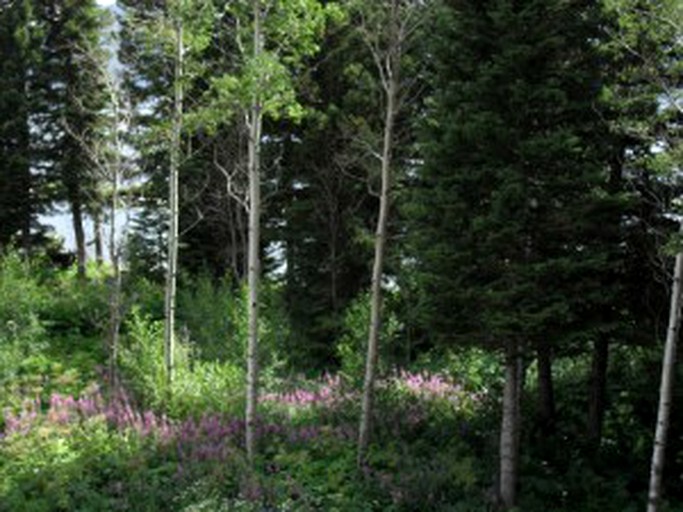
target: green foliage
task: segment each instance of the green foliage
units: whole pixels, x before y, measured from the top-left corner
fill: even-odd
[[[120,354],[120,365],[134,391],[141,395],[144,401],[152,405],[158,406],[166,400],[167,384],[163,360],[163,321],[153,321],[143,313],[134,309],[126,325],[127,339]],[[176,355],[179,367],[187,362],[187,348],[185,344],[179,342]]]
[[[4,382],[13,376],[19,371],[22,361],[38,353],[46,346],[45,325],[41,320],[41,316],[49,306],[49,296],[47,292],[33,276],[33,268],[29,263],[22,261],[17,254],[11,253],[0,260],[0,383]]]
[[[124,324],[120,360],[122,380],[144,404],[175,419],[203,416],[211,410],[234,442],[219,465],[195,444],[196,423],[184,431],[186,445],[164,445],[96,416],[52,425],[40,409],[34,429],[10,434],[9,420],[0,421],[0,510],[207,510],[490,511],[497,463],[501,371],[498,353],[489,349],[507,336],[552,344],[558,415],[555,435],[539,433],[534,407],[536,368],[532,362],[525,382],[519,510],[627,512],[644,508],[659,372],[659,347],[652,347],[666,289],[653,280],[658,238],[668,231],[681,154],[680,135],[680,2],[525,0],[435,2],[444,10],[413,33],[425,50],[405,60],[406,77],[429,64],[428,99],[400,117],[401,126],[416,118],[423,130],[417,154],[410,143],[395,161],[408,169],[398,180],[408,204],[392,229],[407,244],[391,263],[401,270],[399,292],[387,294],[370,466],[362,477],[356,473],[355,439],[359,408],[356,384],[363,374],[370,300],[357,292],[367,285],[372,201],[355,177],[366,173],[365,147],[356,145],[380,123],[369,59],[346,23],[362,11],[379,50],[385,43],[379,3],[302,0],[180,0],[164,3],[122,0],[121,60],[136,114],[130,126],[135,163],[156,182],[144,191],[151,215],[139,220],[145,234],[131,250],[125,305],[136,305]],[[35,2],[16,0],[0,10],[0,245],[30,243],[46,191],[78,205],[94,187],[81,147],[62,133],[62,117],[86,132],[95,127],[101,89],[75,47],[98,43],[95,2]],[[106,266],[86,281],[11,254],[0,261],[0,409],[11,418],[29,397],[45,409],[53,392],[80,394],[104,363],[109,289]],[[225,191],[226,179],[242,180],[244,127],[238,115],[258,103],[267,121],[262,170],[277,169],[278,175],[263,181],[270,200],[264,215],[265,247],[283,247],[284,284],[263,284],[261,326],[264,395],[256,466],[248,477],[242,449],[247,297],[235,284],[244,271],[245,208]],[[173,30],[180,18],[184,26],[186,105],[191,111],[182,137],[191,150],[181,172],[185,194],[183,266],[223,275],[230,269],[236,281],[189,275],[180,286],[176,379],[169,388],[163,364],[162,287],[139,276],[160,274],[165,214],[162,208]],[[589,447],[584,435],[590,362],[585,347],[602,335],[612,346],[602,444]],[[681,510],[682,412],[674,405],[665,483],[668,510]],[[281,369],[309,374],[340,362],[343,378],[288,383]],[[262,54],[254,57],[252,6],[259,5],[265,42]],[[34,132],[47,147],[32,154]],[[324,393],[335,381],[344,383],[331,398]],[[632,346],[637,336],[647,337],[647,348]],[[390,370],[400,360],[412,370]],[[680,403],[682,374],[673,402]],[[341,25],[323,33],[329,20]]]
[[[340,370],[344,377],[354,382],[360,383],[364,374],[368,335],[368,329],[370,317],[370,294],[365,292],[349,305],[344,316],[343,333],[336,347],[338,357],[341,364]],[[380,332],[379,345],[380,349],[379,364],[380,374],[386,374],[391,366],[392,360],[391,354],[395,351],[397,336],[401,328],[401,324],[398,318],[391,309],[386,308]],[[388,292],[386,300],[390,300]]]
[[[0,511],[26,510],[34,512],[118,510],[136,510],[145,511],[168,509],[177,490],[171,478],[176,466],[165,457],[161,457],[158,449],[149,441],[133,434],[112,432],[101,416],[80,422],[62,425],[46,424],[25,434],[15,434],[0,444]]]
[[[594,5],[576,2],[530,0],[519,5],[509,1],[482,4],[470,1],[447,4],[435,27],[441,35],[433,40],[433,77],[437,81],[422,128],[420,147],[425,159],[411,180],[405,212],[408,219],[408,275],[403,281],[415,287],[417,327],[429,341],[450,346],[475,345],[488,348],[498,347],[505,339],[542,340],[559,352],[575,346],[575,339],[600,329],[609,330],[620,320],[621,310],[612,307],[621,292],[615,278],[608,287],[596,276],[611,275],[621,225],[617,203],[605,190],[605,155],[600,141],[607,131],[595,108],[600,70],[595,64],[598,50],[588,42],[600,33],[600,14]]]
[[[18,255],[10,253],[0,260],[0,409],[17,410],[26,396],[47,398],[55,390],[68,393],[79,393],[95,378],[97,366],[103,363],[102,342],[93,336],[99,336],[104,326],[103,307],[106,296],[105,288],[99,282],[83,282],[71,271],[56,273],[48,270],[41,261],[25,262]]]
[[[162,286],[157,282],[136,274],[131,274],[125,277],[124,286],[124,290],[129,298],[128,302],[132,305],[136,306],[155,320],[163,318],[164,314],[164,291]]]
[[[226,121],[225,112],[232,116],[239,112],[247,110],[256,104],[260,107],[259,114],[276,120],[282,117],[295,121],[301,120],[305,112],[298,100],[294,78],[307,57],[314,55],[319,49],[318,41],[322,35],[328,15],[333,19],[339,18],[339,9],[332,3],[327,9],[317,0],[302,0],[295,2],[276,0],[254,6],[252,2],[240,1],[229,3],[225,8],[236,21],[236,46],[240,53],[240,64],[237,71],[213,78],[206,99],[206,107],[196,111],[191,117],[190,124],[215,129]],[[254,46],[254,8],[258,13],[261,42],[256,52]]]
[[[178,295],[178,320],[185,330],[186,336],[196,350],[195,356],[203,360],[226,362],[241,367],[246,359],[246,348],[248,329],[247,303],[248,293],[246,286],[236,287],[228,277],[218,280],[204,274],[189,279],[180,287]],[[261,289],[262,311],[260,318],[261,361],[266,372],[285,355],[285,348],[290,341],[290,331],[288,319],[284,309],[281,288],[274,283],[264,282]]]
[[[35,160],[35,154],[32,150],[32,138],[28,119],[37,109],[37,97],[31,90],[36,81],[36,70],[41,66],[40,43],[44,36],[43,29],[36,16],[36,4],[28,0],[21,0],[4,6],[0,14],[0,114],[3,119],[0,130],[0,247],[21,246],[26,252],[37,240],[38,236],[32,235],[31,228],[36,228],[37,214],[44,209],[47,201],[37,179],[31,172],[31,167]]]
[[[187,335],[197,347],[199,357],[206,360],[230,361],[238,365],[244,360],[247,334],[245,299],[244,291],[234,286],[230,279],[216,280],[205,274],[187,280],[180,286],[178,294],[178,321],[187,331]]]
[[[157,410],[165,409],[170,416],[183,418],[189,415],[198,415],[206,411],[234,412],[242,408],[244,373],[239,363],[228,360],[223,362],[202,360],[193,354],[194,347],[186,340],[179,339],[176,345],[176,374],[170,388],[166,376],[163,355],[163,322],[154,321],[137,310],[132,313],[127,325],[128,333],[128,341],[121,353],[121,366],[128,383],[145,404]]]
[[[477,392],[486,392],[502,384],[502,372],[499,355],[476,347],[470,347],[459,350],[436,350],[421,355],[412,367],[421,371],[426,370],[433,373],[444,371],[456,382],[460,384],[467,390]]]
[[[297,502],[291,502],[290,506],[296,504],[303,510],[356,510],[360,512],[376,510],[376,500],[370,499],[366,492],[368,488],[358,478],[355,473],[355,452],[353,443],[342,443],[330,437],[325,436],[303,447],[293,450],[283,446],[273,459],[287,478],[280,478],[275,482],[276,495],[284,497],[295,496]]]
[[[97,336],[104,332],[108,323],[109,307],[109,289],[108,276],[103,274],[98,276],[91,271],[91,277],[87,282],[77,278],[74,270],[68,272],[56,274],[50,281],[50,294],[52,302],[51,306],[43,316],[51,331],[56,333],[71,334],[77,336]]]

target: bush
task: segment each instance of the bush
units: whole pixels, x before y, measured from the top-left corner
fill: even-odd
[[[183,283],[178,292],[178,321],[187,331],[187,335],[197,345],[199,357],[206,360],[243,361],[246,351],[247,327],[244,294],[234,287],[230,279],[224,278],[216,283],[208,275],[203,275],[189,283]]]
[[[129,428],[115,429],[106,421],[111,410],[105,410],[101,399],[74,399],[70,396],[52,395],[46,412],[40,412],[47,404],[34,403],[13,418],[7,419],[14,426],[0,443],[0,511],[38,511],[158,510],[169,510],[177,490],[174,480],[177,462],[172,451],[155,436],[144,436]]]
[[[99,268],[91,264],[88,268],[88,280],[82,280],[77,275],[75,269],[64,271],[52,271],[43,284],[51,299],[50,307],[44,311],[44,318],[52,333],[70,336],[97,337],[106,331],[109,317],[109,302],[110,290],[108,268],[104,267]]]
[[[49,296],[46,291],[32,275],[34,271],[29,263],[22,261],[18,255],[11,253],[0,260],[0,383],[6,381],[17,374],[22,361],[40,352],[46,345],[46,335],[45,326],[40,317],[46,310],[50,304]]]
[[[444,372],[469,391],[480,392],[485,392],[502,387],[504,380],[500,356],[494,352],[474,347],[468,347],[456,351],[452,350],[442,351],[434,350],[421,356],[413,366],[418,370],[433,373]]]
[[[197,350],[196,355],[202,360],[228,362],[238,366],[245,365],[248,334],[248,315],[247,311],[248,291],[246,287],[236,288],[229,278],[217,281],[205,275],[181,287],[178,294],[178,321]],[[264,282],[261,287],[260,296],[261,303],[259,319],[259,326],[261,367],[265,369],[272,367],[283,353],[290,334],[289,324],[282,302],[280,289],[273,283]]]
[[[121,367],[127,382],[144,403],[158,410],[163,408],[173,417],[184,417],[188,415],[198,415],[206,411],[216,411],[231,412],[242,407],[243,397],[244,373],[241,367],[231,362],[204,361],[195,357],[193,347],[188,341],[181,338],[176,340],[175,349],[175,372],[174,379],[170,387],[167,380],[164,357],[163,321],[153,321],[138,310],[134,310],[127,324],[128,338],[121,351]]]
[[[344,316],[344,322],[343,333],[337,345],[337,351],[341,364],[341,372],[344,377],[353,382],[360,383],[364,374],[371,307],[369,293],[364,293],[354,300],[347,309]],[[401,325],[396,315],[387,308],[384,313],[380,332],[378,361],[380,374],[386,374],[391,366],[393,350]]]

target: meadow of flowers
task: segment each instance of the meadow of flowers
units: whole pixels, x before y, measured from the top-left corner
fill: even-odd
[[[410,478],[410,463],[403,468],[388,456],[393,450],[384,450],[364,479],[357,479],[354,463],[358,391],[337,375],[328,374],[317,380],[277,386],[288,391],[269,391],[262,394],[262,412],[257,425],[260,453],[258,474],[248,471],[243,450],[245,424],[243,417],[210,411],[180,419],[170,419],[164,413],[139,406],[122,386],[107,394],[94,382],[78,396],[54,392],[47,397],[26,398],[19,407],[5,408],[0,455],[13,458],[11,462],[1,463],[0,503],[34,503],[36,490],[25,491],[36,474],[28,470],[32,464],[46,479],[58,474],[71,475],[37,493],[55,497],[67,510],[82,503],[132,510],[153,510],[162,507],[192,507],[198,500],[213,508],[255,507],[272,506],[277,510],[319,509],[344,503],[361,510],[352,497],[373,494],[376,503],[398,507],[411,502],[400,489]],[[409,438],[418,428],[429,429],[435,404],[449,421],[459,414],[459,405],[480,399],[466,394],[461,386],[442,375],[401,371],[386,377],[377,384],[383,413],[377,416],[377,435],[386,430],[397,450],[410,457],[409,440],[401,447],[401,437]],[[432,493],[431,500],[437,502],[439,497]],[[82,476],[79,486],[73,479]]]

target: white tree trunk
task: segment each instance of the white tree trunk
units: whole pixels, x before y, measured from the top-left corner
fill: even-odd
[[[246,415],[246,450],[249,463],[253,464],[255,453],[255,424],[258,399],[258,350],[259,340],[258,323],[259,301],[260,263],[260,211],[261,207],[260,186],[260,151],[262,124],[262,113],[258,91],[254,97],[249,117],[248,164],[249,186],[249,217],[248,266],[248,343],[247,366]],[[260,13],[260,0],[254,0],[253,5],[254,29],[254,57],[258,58],[261,52],[263,41],[262,41]]]
[[[182,22],[178,16],[175,27],[176,45],[176,50],[174,66],[174,102],[172,136],[170,152],[169,201],[169,218],[167,266],[165,294],[165,311],[164,344],[165,363],[168,384],[172,384],[174,373],[176,293],[178,248],[179,203],[178,184],[178,178],[180,162],[180,143],[182,124],[183,102],[183,89],[182,85],[183,71],[183,27]]]
[[[375,250],[371,288],[371,308],[365,372],[358,446],[357,463],[360,468],[365,465],[370,435],[379,341],[381,325],[382,293],[382,279],[387,232],[388,217],[390,198],[391,168],[391,162],[398,82],[398,69],[394,69],[394,75],[390,77],[386,92],[387,98],[381,166],[381,181],[380,206],[375,237]]]
[[[118,210],[120,177],[121,171],[121,149],[120,139],[117,132],[116,137],[116,151],[115,158],[112,168],[112,192],[110,206],[110,218],[111,226],[109,236],[109,248],[113,271],[112,284],[109,305],[110,309],[109,328],[109,383],[113,390],[117,384],[117,373],[119,338],[121,319],[121,307],[122,279],[120,267],[120,254],[117,237],[116,220]],[[114,130],[118,130],[118,103],[115,103],[115,117],[116,122]]]
[[[520,398],[523,376],[523,372],[520,368],[521,362],[518,351],[518,345],[516,341],[507,341],[506,345],[505,364],[505,379],[503,399],[503,409],[500,440],[500,483],[499,492],[501,503],[505,509],[513,508],[516,502],[517,492],[519,453],[520,421]]]
[[[676,256],[670,302],[670,315],[663,360],[659,398],[659,403],[649,486],[647,512],[657,512],[661,496],[661,486],[670,413],[672,402],[673,382],[675,366],[678,333],[680,325],[681,307],[681,280],[683,273],[683,252],[679,252]]]

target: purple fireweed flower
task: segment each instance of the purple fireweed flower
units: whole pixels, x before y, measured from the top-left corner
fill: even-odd
[[[300,408],[312,406],[321,407],[330,407],[347,398],[342,392],[342,384],[341,377],[325,374],[321,380],[314,389],[297,388],[288,392],[275,392],[267,393],[262,396],[262,400],[264,401],[296,408]]]
[[[413,394],[422,398],[430,399],[437,398],[448,398],[457,397],[462,391],[462,387],[440,374],[414,373],[403,370],[397,375],[393,379],[398,386],[406,389]]]

